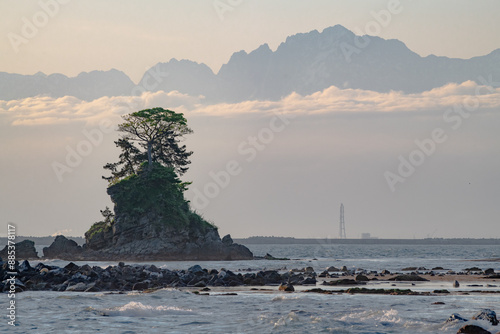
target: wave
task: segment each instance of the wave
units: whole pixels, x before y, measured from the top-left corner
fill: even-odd
[[[122,306],[100,310],[97,312],[104,316],[115,316],[138,317],[152,317],[164,315],[192,315],[196,314],[190,309],[185,309],[177,307],[169,306],[155,306],[145,305],[139,302],[130,302]]]

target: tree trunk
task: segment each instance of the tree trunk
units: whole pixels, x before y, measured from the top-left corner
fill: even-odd
[[[150,140],[148,143],[148,170],[151,171],[152,169],[152,143]]]

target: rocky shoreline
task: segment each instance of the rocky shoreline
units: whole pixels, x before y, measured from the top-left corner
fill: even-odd
[[[202,288],[210,286],[214,287],[259,286],[285,285],[289,287],[286,291],[294,291],[293,286],[312,286],[321,285],[327,287],[346,287],[346,290],[336,290],[335,292],[384,294],[383,289],[367,289],[363,287],[370,282],[385,282],[395,287],[397,282],[404,282],[412,285],[421,282],[449,280],[450,289],[433,290],[434,294],[461,293],[479,292],[484,293],[500,293],[500,284],[496,284],[500,274],[491,269],[468,268],[462,272],[438,273],[434,271],[397,272],[393,273],[386,270],[378,271],[350,270],[344,268],[328,267],[318,275],[312,267],[287,270],[256,270],[248,269],[235,272],[224,269],[204,269],[199,265],[195,265],[186,270],[172,270],[158,267],[153,264],[126,264],[122,262],[115,266],[102,267],[85,264],[80,266],[72,262],[63,267],[48,265],[41,262],[32,267],[28,260],[21,262],[15,262],[14,271],[10,268],[8,262],[2,262],[0,257],[0,290],[4,292],[10,284],[9,280],[14,276],[16,292],[29,291],[86,291],[90,292],[105,291],[140,291],[173,287],[189,287]],[[418,294],[410,289],[398,291],[388,291],[400,294]],[[461,281],[463,287],[479,289],[477,290],[459,290]],[[484,284],[466,284],[471,281],[484,281]],[[498,288],[483,291],[478,288],[486,288]],[[319,289],[311,292],[324,292]],[[352,288],[359,286],[363,288]]]

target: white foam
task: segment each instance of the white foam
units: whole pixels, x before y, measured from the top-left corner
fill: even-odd
[[[102,315],[109,316],[115,316],[138,317],[150,317],[162,315],[189,315],[194,314],[192,310],[169,306],[156,306],[145,305],[139,302],[130,302],[123,306],[107,309],[101,311]]]

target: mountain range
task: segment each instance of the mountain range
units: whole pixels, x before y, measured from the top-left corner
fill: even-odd
[[[244,51],[235,52],[216,74],[206,65],[187,60],[172,59],[165,63],[158,63],[146,72],[137,85],[124,73],[118,70],[83,72],[71,78],[61,74],[46,75],[40,72],[33,75],[24,75],[0,72],[0,99],[5,100],[19,99],[39,95],[58,97],[69,95],[85,100],[91,100],[104,96],[136,95],[142,91],[177,91],[191,95],[204,95],[209,102],[238,102],[248,100],[276,100],[293,92],[304,95],[320,91],[333,85],[340,88],[351,88],[387,92],[393,90],[408,93],[416,93],[442,86],[448,83],[459,83],[470,80],[480,83],[480,77],[500,78],[500,48],[487,55],[466,59],[431,56],[422,57],[407,48],[403,42],[392,39],[388,40],[372,36],[358,36],[342,26],[336,25],[319,32],[315,30],[290,36],[273,51],[266,43],[248,54]]]

